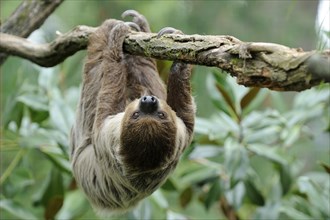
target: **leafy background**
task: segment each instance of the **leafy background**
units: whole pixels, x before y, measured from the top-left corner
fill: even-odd
[[[330,219],[329,140],[329,104],[330,94],[329,85],[323,85],[300,93],[286,92],[281,93],[257,88],[246,88],[236,84],[235,79],[228,77],[218,69],[196,66],[192,80],[198,109],[194,140],[191,147],[184,154],[178,167],[165,184],[130,213],[114,218],[127,219],[225,219],[228,213],[234,213],[242,219]],[[0,180],[1,192],[0,199],[1,219],[103,219],[96,216],[82,193],[74,183],[68,158],[68,133],[74,119],[75,109],[79,96],[82,68],[86,52],[81,51],[54,68],[42,68],[22,59],[10,57],[1,68],[1,175]],[[97,26],[107,18],[120,18],[120,14],[127,9],[136,9],[147,17],[154,33],[166,26],[172,26],[189,34],[232,35],[244,41],[259,41],[280,43],[292,47],[301,47],[306,50],[316,49],[318,43],[315,22],[317,1],[154,1],[79,1],[69,0],[64,2],[39,30],[35,31],[29,39],[35,42],[48,42],[55,38],[55,31],[66,32],[80,24]],[[1,22],[5,20],[21,1],[2,0],[0,4],[1,12]],[[171,63],[167,61],[158,61],[161,76],[165,78]]]

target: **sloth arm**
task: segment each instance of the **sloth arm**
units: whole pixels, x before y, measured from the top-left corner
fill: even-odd
[[[185,125],[190,136],[192,135],[194,124],[195,105],[193,99],[191,95],[191,88],[190,79],[192,67],[191,65],[175,61],[172,66],[169,77],[167,89],[167,102],[176,113],[177,117],[181,118]]]
[[[91,37],[88,48],[87,60],[84,69],[83,88],[78,112],[76,122],[71,131],[71,138],[70,142],[71,148],[71,155],[74,156],[74,162],[79,156],[86,148],[95,142],[95,135],[101,132],[102,126],[108,116],[115,115],[120,112],[124,111],[125,106],[126,72],[125,66],[122,61],[122,43],[126,34],[130,30],[123,22],[113,19],[109,19],[103,23]],[[96,155],[95,146],[93,146]]]
[[[124,39],[126,35],[129,31],[129,27],[123,23],[119,23],[111,30],[108,39],[107,45],[104,45],[103,57],[101,65],[102,78],[101,87],[97,98],[96,113],[94,125],[94,129],[99,129],[102,124],[107,117],[111,115],[115,115],[125,110],[126,96],[127,72],[123,60],[124,54],[123,56],[122,46]]]

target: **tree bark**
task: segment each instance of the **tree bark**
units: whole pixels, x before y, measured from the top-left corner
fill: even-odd
[[[159,59],[174,60],[178,60],[198,65],[213,66],[217,67],[229,73],[236,78],[238,83],[250,87],[262,87],[280,91],[299,91],[307,89],[319,84],[324,80],[328,79],[322,75],[330,75],[329,71],[330,59],[330,50],[320,52],[314,51],[305,52],[300,49],[293,49],[282,45],[269,43],[243,42],[231,36],[184,35],[169,34],[158,38],[156,34],[152,33],[132,32],[126,38],[124,44],[124,49],[127,53]],[[25,39],[6,34],[0,34],[0,52],[21,57],[45,67],[55,66],[76,52],[86,48],[88,41],[89,35],[94,32],[96,28],[84,26],[79,26],[68,33],[61,35],[51,43],[39,45],[30,42]]]
[[[3,24],[0,28],[0,32],[15,35],[21,37],[28,37],[32,32],[40,27],[48,17],[64,0],[26,0],[21,3],[11,15]],[[2,64],[6,59],[8,55],[0,52],[0,64]]]

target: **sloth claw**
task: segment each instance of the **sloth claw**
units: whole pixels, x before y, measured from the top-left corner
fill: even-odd
[[[149,24],[148,23],[145,17],[138,12],[134,10],[127,10],[121,14],[122,18],[125,18],[129,16],[133,18],[133,22],[136,23],[139,27],[140,31],[146,32],[150,32]]]
[[[132,29],[138,32],[142,31],[141,30],[140,28],[136,23],[132,22],[126,22],[124,23]]]
[[[121,16],[122,18],[126,18],[128,16],[134,17],[138,17],[141,16],[137,11],[133,10],[127,10],[123,12]]]
[[[166,28],[162,28],[159,32],[158,31],[157,38],[159,38],[164,35],[167,34],[183,34],[183,32],[172,27],[164,27]]]

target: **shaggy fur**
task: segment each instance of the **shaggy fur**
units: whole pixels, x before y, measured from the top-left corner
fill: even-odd
[[[118,213],[126,211],[133,207],[141,200],[156,190],[166,179],[178,162],[180,156],[185,148],[190,144],[193,131],[195,108],[191,94],[190,81],[191,69],[190,65],[176,62],[172,65],[167,92],[158,74],[154,59],[124,54],[122,47],[125,36],[130,32],[130,28],[126,23],[116,20],[106,20],[90,38],[87,53],[87,60],[85,64],[81,97],[77,112],[76,121],[72,129],[71,138],[71,158],[74,177],[87,196],[93,207],[101,213]],[[145,95],[151,95],[158,98],[157,111],[151,114],[142,114],[140,107],[140,98]],[[123,14],[133,16],[133,20],[142,31],[150,31],[149,25],[143,16],[131,10]],[[133,116],[138,113],[138,117]]]

